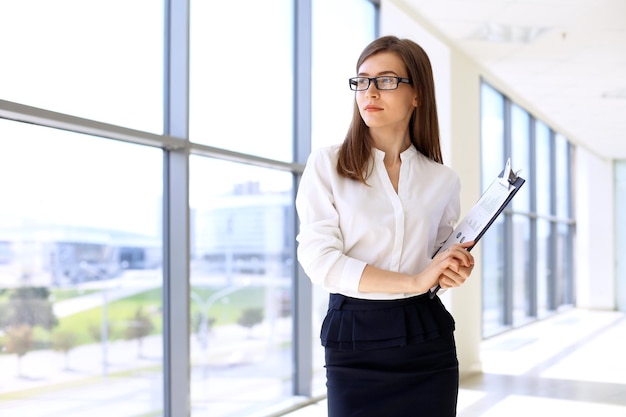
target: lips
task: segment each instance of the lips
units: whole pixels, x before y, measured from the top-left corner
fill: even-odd
[[[364,107],[364,111],[368,111],[372,112],[375,111],[379,111],[383,110],[382,108],[374,105],[367,105]]]

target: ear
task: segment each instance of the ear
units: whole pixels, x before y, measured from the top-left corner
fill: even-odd
[[[413,105],[414,107],[418,107],[418,105],[419,105],[417,96],[415,96],[413,100]]]

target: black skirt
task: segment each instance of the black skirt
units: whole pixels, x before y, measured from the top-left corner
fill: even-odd
[[[324,321],[321,334],[322,342],[326,349],[326,363],[328,406],[329,417],[455,417],[459,382],[458,363],[454,339],[454,321],[437,296],[432,299],[425,295],[399,300],[362,300],[331,293],[328,313]]]

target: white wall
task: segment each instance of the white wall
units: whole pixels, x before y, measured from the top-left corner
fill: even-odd
[[[613,310],[616,306],[615,293],[614,232],[614,204],[613,193],[614,187],[612,161],[602,159],[579,147],[576,153],[575,213],[577,221],[577,230],[575,254],[576,264],[576,302],[578,307],[597,309],[606,309]]]
[[[626,253],[626,210],[623,209],[626,207],[626,160],[615,161],[614,171],[615,185],[614,217],[615,219],[615,236],[614,243],[616,286],[616,300],[617,308],[622,311],[626,311],[626,260],[620,254]]]
[[[457,51],[452,51],[451,92],[451,111],[452,153],[451,166],[461,175],[462,187],[461,194],[462,216],[466,213],[478,199],[481,193],[480,120],[480,75],[478,67],[465,55]],[[458,322],[456,335],[459,342],[459,359],[465,363],[460,371],[468,373],[480,371],[480,344],[482,340],[482,287],[481,246],[480,241],[472,251],[476,263],[471,278],[461,288],[451,291],[452,297],[451,309]]]

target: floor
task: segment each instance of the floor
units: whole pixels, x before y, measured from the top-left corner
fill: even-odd
[[[626,315],[615,312],[572,310],[487,340],[481,345],[482,374],[462,379],[459,394],[458,417],[516,417],[571,416],[626,417]],[[325,402],[321,401],[290,413],[286,417],[323,417],[327,415]]]

